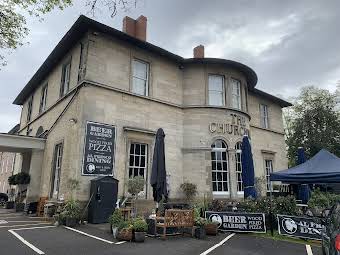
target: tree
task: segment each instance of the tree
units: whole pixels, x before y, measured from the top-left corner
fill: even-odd
[[[42,20],[43,15],[57,8],[62,10],[72,4],[75,0],[1,0],[0,3],[0,67],[6,65],[5,55],[16,49],[20,46],[22,46],[24,38],[28,35],[29,31],[26,22],[26,17],[29,16],[35,17]],[[136,0],[86,0],[85,5],[89,8],[89,12],[93,15],[102,8],[106,8],[111,13],[111,17],[115,16],[118,10],[128,10],[133,4],[136,5]]]
[[[331,94],[328,90],[312,87],[303,88],[294,105],[288,109],[284,111],[284,119],[286,131],[286,142],[288,149],[288,155],[290,166],[296,165],[297,150],[300,146],[304,147],[307,157],[312,157],[323,148],[328,150],[338,156],[340,156],[340,112],[336,110],[336,94]]]

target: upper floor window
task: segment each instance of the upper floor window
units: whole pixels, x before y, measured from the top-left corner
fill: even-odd
[[[232,107],[237,109],[241,110],[241,85],[240,81],[235,79],[231,79],[232,98]]]
[[[141,95],[148,96],[148,86],[149,68],[149,64],[145,62],[138,60],[134,59],[133,62],[133,71],[132,92]]]
[[[39,109],[39,113],[42,113],[44,110],[45,112],[47,100],[47,90],[48,86],[47,84],[42,87],[41,96]]]
[[[27,115],[27,122],[30,122],[32,115],[33,98],[33,95],[29,98],[28,102]]]
[[[262,128],[269,128],[268,115],[268,106],[263,104],[260,104],[260,120],[261,124],[260,122]]]
[[[208,83],[209,99],[209,105],[219,106],[223,106],[224,104],[224,77],[220,75],[209,75],[209,80],[208,78],[209,85]]]
[[[62,72],[61,84],[60,91],[60,97],[66,95],[69,90],[70,79],[71,65],[71,60],[68,61],[68,62],[63,65]]]

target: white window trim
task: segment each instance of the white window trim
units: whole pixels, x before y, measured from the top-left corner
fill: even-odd
[[[215,195],[229,195],[230,193],[230,187],[231,189],[230,180],[230,165],[228,150],[228,145],[225,141],[221,139],[218,139],[214,141],[213,144],[217,141],[220,140],[226,144],[227,148],[213,148],[212,147],[211,152],[226,152],[226,156],[227,160],[226,159],[227,167],[227,187],[228,191],[214,191],[213,188],[213,181],[214,183],[213,179],[211,183],[212,185],[212,194]],[[211,174],[214,172],[220,172],[222,173],[226,171],[223,171],[219,170],[219,171],[211,169]],[[213,161],[212,159],[211,161]],[[223,184],[223,181],[222,182]]]
[[[215,74],[209,74],[208,77],[208,105],[213,106],[225,106],[225,79],[223,75]],[[214,77],[212,76],[221,77],[222,79],[222,92],[214,90],[211,90],[210,87],[209,77]],[[221,93],[222,93],[222,105],[220,105],[212,104],[210,101],[210,91]]]
[[[269,181],[269,183],[268,182],[268,179],[267,179],[269,175],[267,173],[267,167],[266,163],[267,161],[271,161],[271,169],[270,173],[273,173],[274,167],[274,160],[270,158],[265,158],[264,161],[264,167],[265,175],[266,183],[265,181],[266,188],[266,192],[268,192],[273,191],[273,187],[271,181]],[[268,185],[268,183],[270,188],[268,190]]]
[[[150,64],[148,62],[135,58],[132,61],[132,82],[131,91],[136,94],[140,95],[142,94],[135,93],[134,91],[134,87],[133,80],[134,78],[143,80],[142,78],[135,76],[134,75],[134,64],[135,62],[139,62],[146,65],[146,78],[145,83],[146,81],[145,95],[142,95],[143,96],[149,96],[149,80],[150,68]]]
[[[242,110],[242,102],[241,81],[237,79],[233,78],[231,78],[231,104],[232,108],[240,110]],[[234,94],[234,89],[233,87],[235,83],[232,82],[234,81],[238,82],[238,88],[239,94]],[[234,103],[234,96],[238,98],[237,104],[238,103],[237,107],[235,107],[233,101]]]

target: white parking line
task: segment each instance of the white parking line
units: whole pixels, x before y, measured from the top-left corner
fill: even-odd
[[[12,228],[23,227],[28,226],[43,225],[49,225],[52,223],[46,222],[44,223],[34,223],[28,224],[14,225],[10,225],[0,226],[0,228]]]
[[[45,253],[27,241],[13,230],[7,230],[11,233],[27,246],[33,250],[37,253],[40,254],[45,254]]]
[[[89,237],[105,242],[111,244],[115,243],[113,242],[108,240],[92,235],[89,234],[73,228],[65,226],[65,228],[76,232]]]
[[[312,249],[311,246],[306,244],[306,250],[308,255],[313,255]]]
[[[235,233],[233,233],[229,235],[220,242],[217,244],[213,246],[207,250],[200,254],[201,255],[205,255],[209,254],[209,253],[225,243],[227,241],[235,235]]]
[[[125,241],[119,241],[121,242],[116,242],[115,245],[119,245],[127,242]]]

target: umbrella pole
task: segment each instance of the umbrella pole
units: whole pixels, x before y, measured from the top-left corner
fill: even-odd
[[[272,194],[272,181],[270,181],[270,216],[269,214],[270,218],[270,224],[271,236],[274,236],[274,226],[273,228],[274,222],[273,216],[272,205],[272,199],[273,201],[272,197],[273,199]]]

